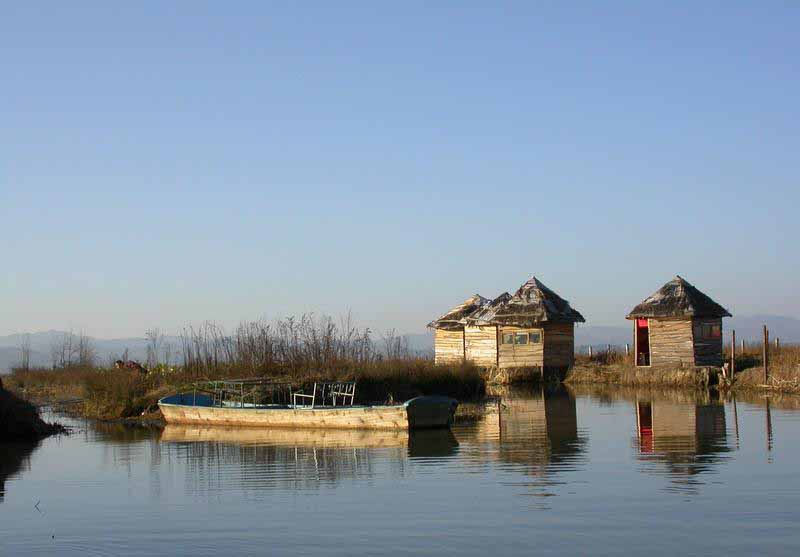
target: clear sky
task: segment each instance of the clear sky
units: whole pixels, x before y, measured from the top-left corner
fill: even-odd
[[[488,297],[516,288],[532,273],[571,302],[594,325],[620,325],[627,310],[679,273],[736,314],[768,313],[798,316],[800,167],[800,2],[192,2],[15,2],[0,7],[0,333],[71,328],[102,337],[138,335],[153,325],[169,330],[206,319],[224,323],[312,311],[336,315],[351,310],[362,325],[420,333],[428,321],[476,291]]]

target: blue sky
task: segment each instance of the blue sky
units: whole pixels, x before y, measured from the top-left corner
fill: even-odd
[[[800,150],[800,4],[789,2],[539,2],[283,2],[65,3],[9,4],[0,11],[0,232],[3,241],[0,292],[0,333],[68,327],[104,337],[138,335],[153,325],[169,330],[206,319],[226,324],[311,311],[338,315],[351,309],[359,322],[378,330],[423,331],[425,323],[474,292],[490,297],[515,288],[533,273],[580,309],[592,325],[620,325],[627,310],[678,273],[738,314],[769,313],[800,316],[798,225]]]

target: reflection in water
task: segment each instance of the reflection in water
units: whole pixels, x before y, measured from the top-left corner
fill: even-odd
[[[403,432],[221,428],[171,426],[162,430],[80,422],[79,434],[42,440],[40,447],[0,445],[0,491],[9,490],[0,507],[0,555],[55,554],[254,554],[263,553],[323,555],[425,553],[480,555],[504,550],[519,553],[532,547],[545,554],[578,553],[620,554],[638,548],[657,554],[797,554],[800,540],[796,535],[800,489],[793,481],[800,452],[800,399],[772,395],[768,420],[764,396],[743,394],[722,406],[711,394],[657,389],[529,389],[497,391],[489,412],[473,422],[457,423],[452,431]],[[743,451],[732,453],[740,429]],[[38,514],[35,506],[41,497],[45,512]]]
[[[17,476],[20,472],[29,468],[30,456],[39,445],[39,442],[16,443],[4,443],[0,444],[0,503],[3,502],[5,494],[5,484],[7,479]]]
[[[650,473],[665,474],[670,477],[672,490],[695,492],[700,482],[693,476],[712,471],[723,459],[723,454],[730,450],[727,444],[724,406],[717,402],[702,404],[691,404],[659,399],[636,401],[639,459],[646,464],[644,471]]]
[[[405,458],[442,458],[456,455],[458,444],[450,430],[413,431],[282,429],[213,427],[186,425],[167,425],[160,436],[160,442],[175,444],[179,458],[186,461],[190,473],[187,477],[190,490],[196,492],[213,492],[235,484],[240,487],[316,489],[323,485],[335,485],[344,479],[374,477],[375,463],[379,461],[393,462],[393,471],[397,477],[405,477]]]
[[[547,387],[504,389],[493,392],[498,396],[498,403],[487,410],[487,414],[472,431],[459,432],[459,439],[473,439],[482,445],[484,458],[497,461],[508,469],[522,472],[527,476],[537,477],[536,481],[526,480],[525,483],[535,488],[538,495],[552,495],[548,487],[561,483],[556,479],[558,474],[576,470],[579,464],[585,462],[586,438],[579,433],[575,400],[571,393],[562,386],[552,386]]]

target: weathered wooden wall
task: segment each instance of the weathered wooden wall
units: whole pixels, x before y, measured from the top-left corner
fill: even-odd
[[[717,339],[704,339],[695,335],[694,340],[695,366],[712,366],[721,367],[723,364],[723,341],[721,336]],[[720,333],[722,329],[722,318],[715,319],[696,319],[692,322],[695,328],[699,325],[716,325],[720,327]]]
[[[503,326],[499,328],[498,341],[498,351],[499,355],[498,360],[498,367],[503,368],[540,367],[544,365],[543,351],[543,342],[533,344],[520,345],[510,344],[502,344],[502,335],[507,334],[539,332],[543,341],[544,337],[542,329],[524,328],[509,326]]]
[[[435,364],[460,363],[464,361],[464,330],[450,331],[442,329],[435,329],[434,342]]]
[[[649,318],[650,357],[651,367],[691,367],[695,366],[694,349],[694,343],[692,327],[692,321],[687,319],[675,320],[664,320]]]
[[[493,325],[489,326],[466,326],[464,333],[465,356],[467,361],[470,361],[479,366],[488,367],[497,366],[498,347],[497,330],[496,326]]]
[[[574,324],[570,323],[550,323],[545,325],[543,338],[544,348],[544,365],[548,367],[566,367],[574,365]]]

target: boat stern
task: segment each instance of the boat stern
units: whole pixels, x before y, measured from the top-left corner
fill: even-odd
[[[451,426],[454,420],[455,413],[458,405],[458,401],[452,398],[441,396],[421,396],[409,400],[404,405],[406,409],[408,419],[409,429],[442,428]]]

